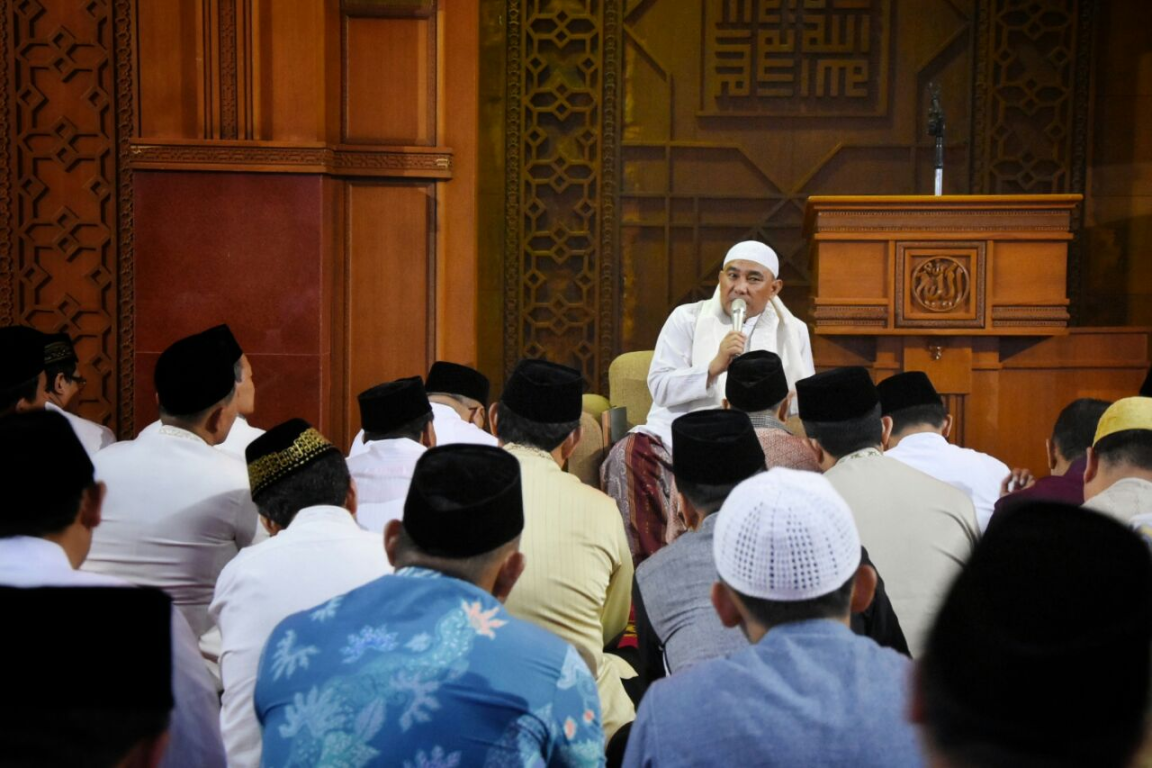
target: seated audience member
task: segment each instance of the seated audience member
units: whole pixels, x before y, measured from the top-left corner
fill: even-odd
[[[135,594],[142,592],[119,578],[77,570],[89,552],[94,529],[100,524],[105,485],[95,480],[92,462],[64,417],[51,412],[39,411],[0,418],[0,486],[4,487],[5,503],[0,506],[0,585],[15,587],[116,587]],[[164,602],[170,628],[171,686],[176,699],[169,730],[169,748],[164,761],[165,766],[224,766],[225,760],[218,722],[219,701],[186,619]],[[108,687],[128,689],[143,681],[145,660],[119,663],[118,641],[132,634],[130,613],[107,612],[68,634],[68,643],[83,642],[83,657],[91,666],[109,670]],[[21,632],[0,633],[5,641],[21,642],[42,633],[30,634],[40,624],[23,620]],[[27,670],[30,660],[23,654],[10,654],[9,675]],[[92,729],[117,727],[104,716],[91,721]],[[44,687],[42,678],[36,688],[60,697],[62,693],[55,684]],[[9,697],[22,708],[27,702],[9,685]],[[81,671],[71,667],[54,681],[70,680]],[[47,760],[36,764],[89,764],[62,758],[58,763]],[[54,659],[78,657],[76,646]],[[83,727],[83,713],[77,713],[71,727]],[[39,611],[54,621],[54,612],[46,605]],[[0,764],[12,753],[0,745]],[[109,690],[104,693],[113,700],[123,691]],[[44,667],[35,666],[34,675],[43,676]],[[58,744],[53,746],[65,750],[78,745]],[[55,457],[49,465],[43,461],[45,454]],[[45,723],[34,723],[39,734]],[[135,646],[130,644],[123,649],[128,654]]]
[[[1082,398],[1074,401],[1064,408],[1058,416],[1050,438],[1045,441],[1050,475],[1036,480],[1030,485],[1020,490],[1003,495],[995,505],[995,514],[1029,501],[1056,501],[1078,505],[1084,502],[1084,471],[1087,463],[1086,454],[1088,448],[1092,445],[1099,420],[1110,403],[1099,399]]]
[[[1084,480],[1085,507],[1105,513],[1127,525],[1137,514],[1152,512],[1152,398],[1132,397],[1122,399],[1112,404],[1100,418],[1093,445],[1088,449]]]
[[[880,448],[886,438],[877,391],[866,369],[855,366],[822,372],[799,382],[797,388],[801,420],[827,477],[852,510],[862,540],[878,570],[884,574],[890,599],[913,657],[917,655],[945,592],[971,553],[979,534],[972,501],[961,491],[899,461],[882,455]]]
[[[951,431],[953,421],[928,376],[919,370],[893,375],[877,385],[883,419],[888,420],[889,437],[884,455],[904,463],[965,492],[973,502],[981,532],[986,528],[1000,494],[1001,485],[1011,472],[1008,466],[991,456],[949,443],[947,439]]]
[[[765,350],[755,350],[736,357],[729,366],[725,388],[725,401],[729,407],[748,414],[764,452],[768,468],[779,466],[800,470],[821,471],[810,447],[804,438],[794,435],[784,424],[791,401],[787,379],[781,360],[775,353]]]
[[[635,573],[634,603],[643,677],[649,682],[663,676],[664,669],[673,674],[703,660],[724,656],[747,647],[747,639],[738,629],[723,627],[712,606],[710,596],[716,570],[712,551],[713,531],[721,504],[740,482],[765,469],[765,460],[758,437],[747,415],[735,410],[706,410],[680,416],[672,422],[673,469],[681,507],[690,530],[639,564]],[[729,369],[729,383],[735,374],[734,368]]]
[[[255,439],[247,448],[251,493],[271,538],[241,551],[221,572],[209,613],[222,635],[220,666],[224,687],[222,703],[221,728],[231,768],[260,765],[261,732],[253,710],[253,694],[261,652],[276,624],[291,614],[323,602],[391,572],[379,536],[360,528],[355,522],[356,494],[342,453],[304,420],[294,419],[277,426]]]
[[[23,326],[8,326],[0,328],[0,355],[5,363],[0,370],[0,416],[34,410],[43,409],[48,399],[44,359],[44,351],[48,338],[38,330]]]
[[[232,364],[236,387],[236,418],[225,440],[215,447],[241,460],[245,460],[245,449],[250,443],[265,431],[249,425],[247,419],[255,410],[255,389],[251,364],[227,324],[222,324],[206,330],[204,334],[216,340],[225,356]],[[159,430],[162,425],[159,420],[146,427],[140,434],[152,434]]]
[[[137,584],[166,589],[199,638],[211,628],[208,611],[219,572],[240,549],[254,541],[258,514],[251,498],[245,466],[233,457],[214,448],[225,439],[236,416],[234,368],[211,334],[202,333],[177,341],[161,354],[154,373],[162,426],[157,432],[112,445],[95,455],[96,476],[108,485],[101,526],[95,531],[85,570],[119,577]]]
[[[0,633],[0,653],[13,662],[5,672],[6,704],[0,706],[0,764],[7,766],[88,766],[92,768],[149,768],[162,765],[169,742],[169,715],[172,710],[171,600],[160,590],[89,587],[24,589],[0,588],[0,610],[6,616],[21,617],[22,631]]]
[[[672,423],[675,480],[690,530],[637,567],[634,594],[635,618],[644,683],[663,677],[665,669],[672,674],[699,661],[724,656],[747,647],[748,640],[739,630],[722,626],[711,603],[711,588],[715,580],[715,565],[712,550],[716,513],[737,483],[765,469],[758,453],[750,450],[756,443],[755,434],[745,416],[736,411],[701,411],[680,417]],[[869,636],[879,644],[908,655],[906,642],[878,574],[875,598],[864,612],[851,614],[851,628],[858,634]],[[862,562],[872,567],[865,550]]]
[[[366,765],[461,766],[504,765],[595,766],[603,763],[604,744],[595,684],[579,654],[562,640],[509,614],[502,605],[525,566],[517,545],[525,522],[519,465],[508,453],[489,446],[456,445],[430,449],[419,459],[400,521],[390,521],[383,540],[396,572],[282,621],[273,633],[261,660],[254,705],[263,729],[263,760],[266,765]]]
[[[933,766],[1021,766],[1119,768],[1130,765],[1144,735],[1149,692],[1149,648],[1152,641],[1152,564],[1144,542],[1116,522],[1072,505],[1034,501],[995,518],[984,539],[948,594],[917,670],[912,718],[921,724]]]
[[[849,613],[862,610],[872,598],[876,572],[862,563],[860,539],[848,507],[825,478],[816,473],[777,468],[743,481],[726,499],[715,523],[713,545],[718,581],[713,588],[713,604],[724,626],[739,627],[752,645],[728,657],[703,662],[651,686],[643,700],[629,738],[624,764],[628,766],[825,766],[916,766],[922,764],[915,732],[906,720],[909,659],[850,631]]]
[[[347,464],[357,487],[359,524],[365,529],[381,533],[387,522],[401,517],[405,498],[418,459],[428,448],[436,445],[436,435],[433,424],[433,414],[420,377],[409,377],[379,385],[363,392],[358,396],[365,449],[348,457]]]
[[[608,738],[634,717],[634,707],[621,681],[637,674],[621,657],[603,652],[603,648],[626,628],[631,600],[633,565],[619,512],[610,497],[561,469],[581,438],[582,375],[574,369],[545,361],[522,359],[510,376],[501,399],[492,409],[492,422],[503,447],[520,462],[526,521],[521,547],[528,565],[508,603],[509,613],[551,631],[577,648],[596,677],[603,711],[604,730]]]
[[[67,419],[80,442],[90,456],[116,441],[113,432],[107,427],[71,413],[67,409],[87,382],[79,373],[78,361],[72,340],[65,332],[47,336],[44,352],[44,362],[46,377],[46,409],[59,413]]]
[[[487,377],[472,368],[451,362],[436,361],[431,367],[425,381],[425,390],[433,413],[437,445],[445,445],[463,443],[497,446],[497,438],[485,430],[490,385]],[[361,430],[354,439],[349,456],[355,456],[368,449]]]

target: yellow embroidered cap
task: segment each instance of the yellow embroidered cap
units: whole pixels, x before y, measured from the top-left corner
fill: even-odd
[[[299,471],[320,457],[330,453],[340,454],[339,449],[303,419],[292,419],[269,430],[252,442],[246,449],[246,456],[251,494],[254,499],[261,493],[280,480]]]
[[[1152,430],[1152,398],[1138,396],[1120,399],[1112,404],[1104,413],[1099,420],[1093,444],[1097,444],[1101,439],[1118,432],[1137,429],[1144,430]]]

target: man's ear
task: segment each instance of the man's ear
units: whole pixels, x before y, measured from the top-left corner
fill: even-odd
[[[805,440],[812,451],[818,464],[822,465],[824,461],[824,452],[819,442],[814,438],[807,437]]]
[[[733,595],[730,588],[722,582],[718,581],[712,585],[711,596],[712,604],[723,626],[729,628],[740,626],[744,619],[737,603],[738,598]]]
[[[872,603],[878,583],[877,573],[871,565],[861,564],[855,573],[850,603],[850,613],[863,613]]]
[[[390,564],[395,568],[397,564],[396,558],[398,553],[398,544],[402,528],[402,521],[393,519],[389,521],[385,526],[384,531],[384,548]]]
[[[783,422],[787,421],[791,404],[793,399],[794,393],[790,391],[786,396],[777,409],[776,416],[779,420]]]
[[[951,430],[954,424],[954,420],[952,415],[948,414],[945,419],[942,427],[941,434],[946,440],[950,435]]]
[[[1085,485],[1093,481],[1097,476],[1099,472],[1099,456],[1091,445],[1087,450],[1086,455],[1086,462],[1083,479]]]
[[[225,415],[225,406],[222,404],[216,406],[209,415],[205,423],[205,430],[212,435],[216,435],[221,431]]]
[[[358,489],[354,478],[350,477],[349,487],[344,502],[344,507],[355,516],[358,506]]]
[[[526,559],[523,553],[516,551],[508,556],[502,564],[497,574],[492,590],[493,596],[502,603],[507,599],[516,583],[524,571],[526,564]]]
[[[107,488],[104,482],[98,481],[84,491],[82,495],[79,516],[79,521],[85,529],[91,530],[98,526],[101,521],[102,505],[106,495]]]
[[[63,396],[65,388],[67,384],[67,380],[63,372],[58,372],[50,384],[50,391],[59,396]]]
[[[676,494],[682,514],[687,525],[690,530],[696,530],[702,521],[703,517],[686,496],[677,489]]]
[[[722,409],[725,410],[729,410],[730,408],[730,404],[727,398],[723,398],[722,401]]]
[[[428,448],[437,446],[436,435],[433,421],[429,421],[424,428],[421,435],[421,444]]]
[[[772,284],[771,291],[769,295],[769,300],[770,300],[778,295],[782,289],[784,285],[783,281],[779,279],[775,279]]]
[[[893,421],[890,416],[881,416],[882,428],[882,433],[881,444],[883,449],[887,451],[890,442],[893,426]]]
[[[1045,438],[1045,448],[1049,472],[1054,471],[1057,465],[1057,457],[1054,442],[1049,438]]]
[[[491,432],[493,435],[498,437],[498,409],[499,402],[493,402],[488,409],[488,419],[491,426]],[[502,445],[503,441],[498,442]]]
[[[561,446],[561,457],[563,461],[567,461],[583,438],[583,426],[578,426],[565,440]]]
[[[283,530],[281,526],[262,514],[258,516],[261,524],[270,537],[275,537],[279,532]]]

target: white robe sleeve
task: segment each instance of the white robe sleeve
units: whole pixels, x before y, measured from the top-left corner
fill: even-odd
[[[676,308],[665,323],[658,338],[648,375],[647,382],[655,404],[666,408],[709,397],[707,365],[692,366],[692,348],[699,303]]]

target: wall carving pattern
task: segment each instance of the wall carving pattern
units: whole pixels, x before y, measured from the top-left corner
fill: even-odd
[[[615,348],[615,256],[616,106],[619,60],[619,0],[509,0],[507,11],[506,217],[505,268],[505,366],[508,371],[521,356],[549,358],[579,368],[593,387],[606,385],[607,367]]]
[[[11,140],[1,203],[8,218],[3,269],[8,284],[3,308],[7,321],[32,325],[48,332],[66,331],[75,339],[83,373],[89,383],[81,395],[81,412],[97,421],[112,423],[122,391],[121,284],[131,267],[121,262],[124,225],[120,208],[131,181],[120,173],[118,133],[122,116],[116,109],[121,82],[117,59],[119,41],[114,15],[127,10],[127,3],[90,2],[85,4],[43,4],[28,0],[6,6],[4,40],[11,45],[5,60],[12,74],[5,90],[6,140]]]

